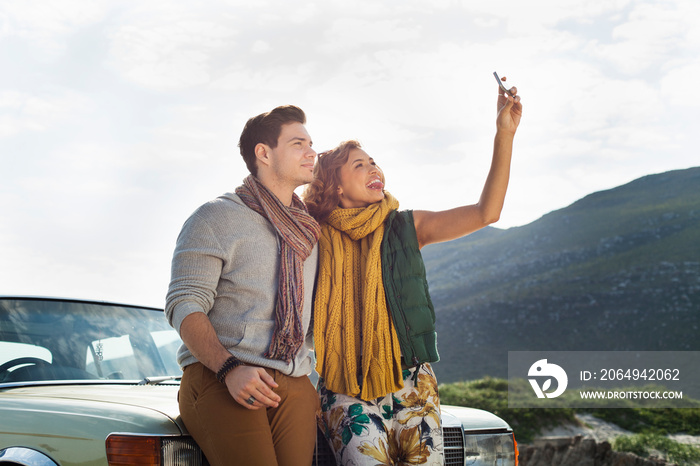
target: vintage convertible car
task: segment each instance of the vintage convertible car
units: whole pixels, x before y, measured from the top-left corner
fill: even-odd
[[[176,332],[168,325],[160,309],[91,301],[32,297],[0,297],[0,465],[52,466],[61,465],[208,465],[199,447],[188,434],[179,414],[176,399],[181,371],[175,360],[175,353],[181,343]],[[468,408],[442,406],[447,465],[517,465],[517,449],[512,430],[506,422],[491,413]],[[314,464],[336,464],[323,438],[320,435]]]

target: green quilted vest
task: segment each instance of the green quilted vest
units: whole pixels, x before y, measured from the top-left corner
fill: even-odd
[[[399,339],[404,364],[408,366],[416,366],[423,363],[438,361],[434,308],[429,293],[425,268],[420,251],[413,219],[413,212],[409,210],[400,212],[392,211],[385,222],[385,230],[381,248],[382,273],[387,303]]]

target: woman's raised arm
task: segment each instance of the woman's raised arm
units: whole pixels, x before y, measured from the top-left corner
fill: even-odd
[[[479,200],[476,204],[467,205],[443,211],[435,212],[418,210],[414,212],[414,220],[419,244],[421,248],[426,245],[455,239],[476,231],[498,220],[502,209],[509,180],[513,141],[522,113],[522,107],[516,88],[511,89],[515,97],[505,94],[499,88],[497,126],[491,167]]]

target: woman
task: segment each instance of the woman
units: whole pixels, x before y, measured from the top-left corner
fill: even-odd
[[[384,189],[384,174],[357,141],[346,141],[336,148],[320,155],[314,170],[314,179],[303,195],[310,213],[321,223],[322,231],[319,241],[319,269],[314,306],[314,332],[322,409],[320,421],[339,464],[443,464],[443,454],[437,382],[430,364],[438,360],[436,345],[433,310],[420,251],[423,246],[464,236],[498,220],[503,205],[509,176],[513,140],[523,109],[513,87],[510,96],[499,89],[497,127],[491,168],[478,203],[440,212],[420,211],[397,211],[399,202]]]

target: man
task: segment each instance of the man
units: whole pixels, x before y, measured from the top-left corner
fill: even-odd
[[[172,275],[166,302],[166,315],[171,325],[178,330],[184,343],[178,352],[178,361],[184,371],[178,400],[182,419],[212,465],[311,465],[315,441],[318,396],[308,377],[312,369],[310,323],[313,288],[317,267],[317,241],[320,229],[293,190],[311,181],[316,154],[305,126],[305,114],[299,107],[283,106],[248,120],[240,138],[240,151],[251,173],[237,189],[201,206],[185,223],[178,238],[172,262]]]

